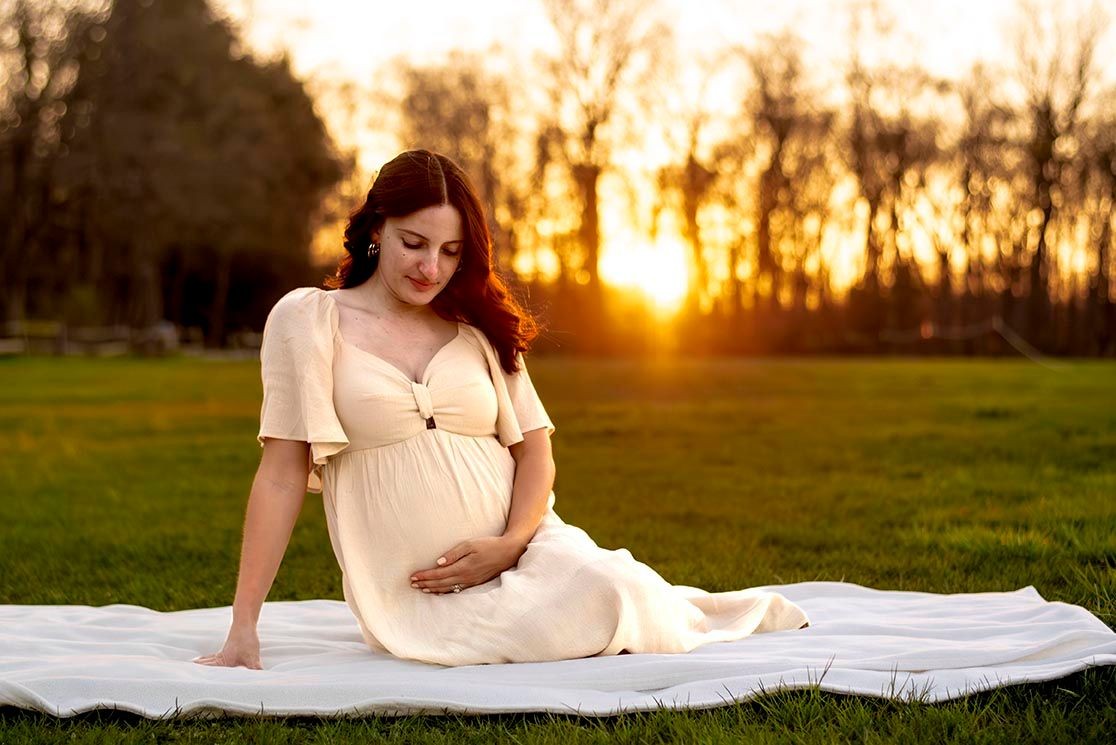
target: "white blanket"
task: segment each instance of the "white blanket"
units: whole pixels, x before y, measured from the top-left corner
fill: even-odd
[[[708,644],[687,654],[633,654],[552,662],[446,667],[406,661],[369,652],[345,603],[333,600],[266,602],[259,622],[263,670],[210,667],[191,662],[191,658],[220,649],[231,617],[231,607],[160,612],[137,606],[0,605],[0,702],[65,717],[103,706],[154,717],[200,714],[309,715],[483,713],[542,711],[596,715],[660,708],[709,708],[779,690],[817,686],[826,691],[911,700],[939,701],[998,686],[1058,678],[1091,666],[1116,664],[1116,633],[1082,607],[1043,600],[1031,586],[1014,592],[943,595],[870,589],[849,583],[809,582],[770,587],[802,605],[812,619],[809,629],[757,635],[737,641]]]

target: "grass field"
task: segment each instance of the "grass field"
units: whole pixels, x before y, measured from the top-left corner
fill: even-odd
[[[557,512],[607,548],[626,547],[672,582],[719,590],[806,580],[844,580],[881,588],[949,592],[1008,590],[1033,584],[1046,599],[1077,603],[1116,627],[1116,363],[1074,361],[1058,372],[1019,360],[734,360],[649,363],[538,358],[530,360],[532,376],[556,424]],[[103,360],[0,359],[0,603],[137,604],[167,611],[232,603],[244,503],[260,452],[254,440],[260,396],[257,363],[187,359]],[[804,691],[707,711],[642,713],[597,720],[556,715],[262,720],[163,723],[105,711],[64,720],[0,707],[0,743],[56,739],[71,742],[438,742],[765,741],[1104,742],[1116,734],[1116,669],[1109,666],[1047,684],[1012,687],[942,704],[906,704]],[[269,600],[341,598],[340,577],[329,546],[320,499],[309,497]]]

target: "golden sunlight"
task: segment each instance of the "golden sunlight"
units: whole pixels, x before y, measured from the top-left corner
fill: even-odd
[[[639,290],[658,310],[669,312],[678,310],[687,293],[689,276],[686,248],[681,238],[660,237],[654,244],[627,242],[607,246],[602,254],[600,266],[601,277],[606,282],[615,286]]]

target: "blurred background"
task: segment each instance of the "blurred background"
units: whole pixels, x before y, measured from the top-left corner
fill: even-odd
[[[681,355],[855,353],[1116,356],[1113,266],[1116,187],[1116,8],[1111,1],[770,2],[765,0],[552,0],[382,3],[276,0],[0,0],[0,351],[7,354],[254,353],[268,308],[289,288],[320,284],[339,259],[345,216],[361,203],[379,166],[406,148],[423,147],[450,154],[471,173],[488,206],[498,266],[547,326],[535,349],[595,355]]]

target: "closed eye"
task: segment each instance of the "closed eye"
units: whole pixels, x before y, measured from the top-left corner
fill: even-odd
[[[404,238],[400,240],[407,249],[419,249],[424,246],[424,242],[412,243],[407,242]],[[451,257],[455,257],[461,254],[461,249],[446,249],[442,252]]]

